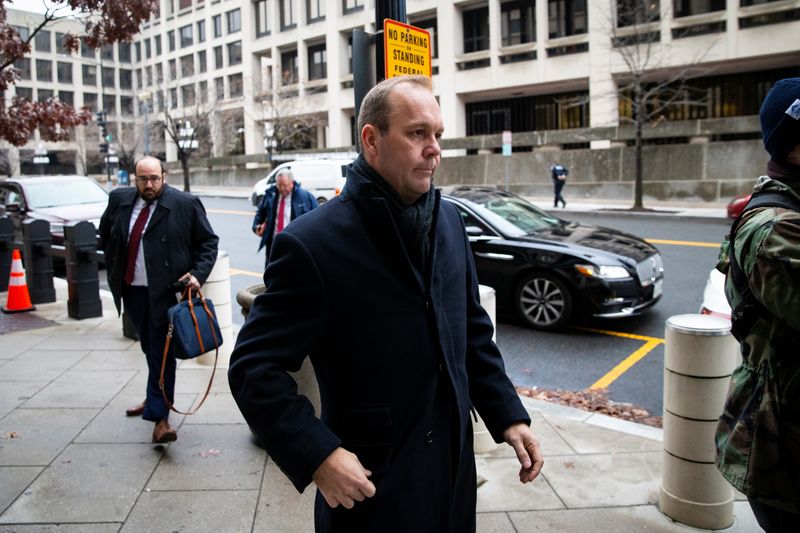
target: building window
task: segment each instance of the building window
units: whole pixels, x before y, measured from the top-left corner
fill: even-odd
[[[66,55],[70,55],[71,51],[66,48],[64,40],[66,34],[60,32],[56,32],[55,36],[56,40],[56,50],[57,54]]]
[[[226,13],[226,18],[227,28],[228,34],[235,33],[241,31],[241,9],[235,9]]]
[[[36,51],[41,52],[51,52],[51,32],[46,30],[41,30],[34,36],[34,47]]]
[[[88,93],[84,92],[83,95],[83,105],[88,107],[90,110],[95,111],[97,110],[97,93]]]
[[[137,41],[134,45],[136,62],[140,62],[142,60],[141,49],[141,43]]]
[[[189,54],[181,57],[180,59],[181,67],[181,77],[189,77],[194,75],[194,64],[193,55]]]
[[[112,95],[103,95],[103,109],[110,115],[116,115],[116,96]]]
[[[162,42],[161,35],[157,35],[153,37],[155,44],[155,55],[159,57],[162,53]]]
[[[85,85],[97,85],[97,69],[95,65],[82,65],[82,83]]]
[[[187,9],[191,7],[193,1],[189,0],[179,0],[179,10]]]
[[[166,0],[166,13],[169,17],[170,16],[174,14],[174,0]]]
[[[270,7],[269,0],[258,0],[255,5],[256,19],[256,36],[259,37],[264,36],[269,34],[269,11]]]
[[[100,50],[100,56],[101,60],[106,60],[113,61],[114,59],[113,44],[108,44],[102,46]]]
[[[222,36],[222,20],[221,15],[216,15],[212,17],[213,35],[214,39]]]
[[[352,12],[359,11],[364,9],[364,0],[343,0],[343,11],[345,15]]]
[[[170,89],[169,90],[169,105],[170,109],[173,109],[178,108],[178,95],[177,90],[176,88],[172,88]]]
[[[168,62],[168,66],[169,80],[176,80],[177,78],[177,63],[175,59],[170,59]]]
[[[241,97],[243,94],[243,77],[241,73],[237,74],[233,74],[228,77],[228,81],[230,97],[231,98]]]
[[[281,31],[296,28],[296,23],[293,6],[295,0],[280,0]]]
[[[548,0],[548,18],[549,38],[555,38],[578,34],[587,33],[587,19],[586,0]]]
[[[81,57],[93,59],[96,57],[95,49],[91,48],[85,41],[81,41]]]
[[[205,22],[206,21],[202,20],[196,23],[197,31],[197,35],[198,43],[200,43],[205,42],[206,38],[205,31]]]
[[[438,37],[437,18],[431,18],[412,22],[411,24],[429,32],[431,39],[432,51],[431,49],[432,58],[438,58]]]
[[[52,65],[52,61],[48,60],[36,59],[36,77],[37,81],[44,81],[48,82],[53,80]]]
[[[658,21],[660,18],[658,2],[654,2],[643,0],[617,0],[616,6],[617,12],[617,27],[622,27]]]
[[[181,87],[181,93],[182,103],[184,107],[193,106],[196,102],[195,93],[195,89],[194,85],[186,85]]]
[[[205,73],[207,70],[207,57],[206,50],[202,50],[197,53],[198,67],[198,71],[201,73]]]
[[[120,62],[129,63],[131,62],[131,47],[130,43],[118,43],[118,53]]]
[[[73,83],[73,67],[72,63],[59,61],[57,64],[57,78],[58,82],[63,83]]]
[[[476,9],[466,10],[463,13],[464,52],[467,53],[488,49],[489,45],[489,18],[488,7],[484,6]]]
[[[31,63],[31,58],[20,58],[14,61],[14,67],[18,69],[18,73],[21,80],[32,80]]]
[[[110,67],[101,66],[102,87],[107,88],[113,88],[115,85],[115,69]]]
[[[325,20],[325,0],[306,0],[307,14],[307,22],[311,23]]]
[[[683,17],[711,12],[725,10],[726,8],[726,4],[725,0],[674,0],[674,4],[673,6],[675,17]]]
[[[134,74],[135,74],[137,89],[141,89],[144,87],[144,83],[142,71],[141,69],[136,69]]]
[[[74,92],[70,91],[59,90],[58,95],[59,100],[68,105],[74,106]]]
[[[298,82],[297,50],[286,51],[281,53],[282,85],[291,85],[299,83]]]
[[[589,113],[588,92],[579,92],[509,98],[466,104],[467,135],[483,135],[499,133],[505,130],[517,132],[589,127]]]
[[[168,51],[172,52],[176,49],[175,42],[175,34],[174,30],[172,30],[167,32],[168,50]]]
[[[208,100],[208,82],[204,80],[199,82],[198,94],[197,95],[198,103],[206,103]]]
[[[325,79],[327,75],[326,44],[322,44],[308,47],[308,72],[309,80],[314,80]]]
[[[132,70],[128,69],[119,69],[119,85],[120,89],[133,89],[133,79]]]
[[[221,69],[224,67],[223,58],[223,50],[222,46],[215,46],[214,49],[214,63],[215,69]]]
[[[214,83],[215,81],[215,95],[217,102],[225,99],[224,79],[221,77],[219,78],[215,78]]]
[[[16,97],[22,99],[26,99],[32,101],[33,99],[33,89],[25,87],[15,86]]]
[[[128,116],[132,116],[134,112],[134,102],[133,97],[129,96],[120,96],[120,107],[121,113]]]
[[[502,46],[510,46],[535,41],[535,17],[534,0],[514,0],[501,3],[502,41]]]
[[[16,26],[16,25],[12,27],[17,31],[17,32],[20,38],[23,42],[28,40],[30,37],[30,32],[28,28],[23,26]]]
[[[54,91],[49,89],[41,89],[41,88],[37,90],[37,95],[39,103],[40,102],[45,102],[49,99],[54,97]]]
[[[152,54],[151,55],[152,50],[151,43],[150,39],[148,39],[144,41],[145,47],[145,57],[146,59],[150,59]]]
[[[179,28],[180,47],[183,48],[193,45],[193,32],[192,25],[187,25]]]
[[[161,63],[157,63],[159,64],[154,65],[156,84],[160,84],[163,83],[164,78],[163,73],[163,67]]]
[[[146,87],[147,86],[149,86],[153,85],[152,69],[151,66],[146,66],[144,70]]]
[[[242,60],[242,48],[241,41],[236,41],[227,45],[228,59],[228,65],[231,66],[241,64]]]

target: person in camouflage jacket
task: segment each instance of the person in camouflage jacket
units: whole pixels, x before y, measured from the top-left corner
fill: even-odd
[[[734,371],[724,409],[716,431],[717,465],[724,478],[746,495],[761,527],[768,532],[796,531],[800,522],[800,212],[780,207],[759,207],[745,212],[735,229],[735,250],[730,250],[729,239],[723,243],[717,268],[727,275],[725,293],[733,309],[742,301],[742,288],[735,286],[730,271],[730,254],[734,254],[738,264],[746,276],[751,290],[763,310],[741,343],[742,364]],[[777,82],[763,103],[760,114],[765,147],[771,156],[766,175],[758,179],[754,192],[779,191],[800,199],[800,77]]]

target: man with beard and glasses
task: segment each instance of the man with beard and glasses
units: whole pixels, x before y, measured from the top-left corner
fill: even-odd
[[[520,463],[519,480],[525,484],[538,476],[544,460],[530,427],[530,419],[505,372],[500,352],[492,340],[493,324],[479,302],[478,282],[466,230],[456,209],[442,200],[432,181],[441,157],[442,116],[427,77],[412,76],[387,79],[374,87],[363,100],[358,121],[362,152],[348,169],[344,193],[301,217],[275,236],[265,276],[266,292],[258,296],[238,337],[229,372],[230,388],[243,414],[270,456],[300,491],[316,483],[315,527],[318,532],[470,532],[476,528],[476,476],[470,408],[475,406],[496,441],[511,444]],[[309,399],[300,395],[289,372],[297,370],[309,355],[319,384],[322,418],[317,418]]]
[[[140,416],[155,423],[152,439],[157,443],[176,441],[177,433],[168,423],[169,410],[158,385],[168,324],[167,310],[177,302],[176,291],[180,285],[197,289],[205,282],[217,259],[218,237],[214,234],[202,204],[198,198],[170,187],[166,182],[166,170],[160,160],[151,156],[146,156],[135,163],[135,187],[118,188],[111,192],[107,208],[100,221],[100,245],[105,254],[108,282],[119,313],[121,301],[136,330],[149,367],[145,401],[127,410],[127,416]],[[170,402],[174,401],[176,361],[170,352],[165,369],[165,393]]]

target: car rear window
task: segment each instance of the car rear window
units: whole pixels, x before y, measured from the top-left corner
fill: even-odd
[[[95,203],[108,201],[108,193],[94,181],[88,180],[66,180],[62,182],[54,182],[50,181],[39,183],[26,183],[25,190],[28,203],[28,208],[37,209],[70,205]]]

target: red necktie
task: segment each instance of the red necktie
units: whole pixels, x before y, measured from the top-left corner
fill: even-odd
[[[125,274],[124,279],[125,283],[129,285],[133,282],[136,259],[142,235],[144,231],[150,212],[150,203],[147,203],[140,212],[133,226],[128,243]]]
[[[277,217],[277,228],[276,233],[281,232],[284,228],[284,224],[285,202],[285,196],[282,196],[279,206]]]

